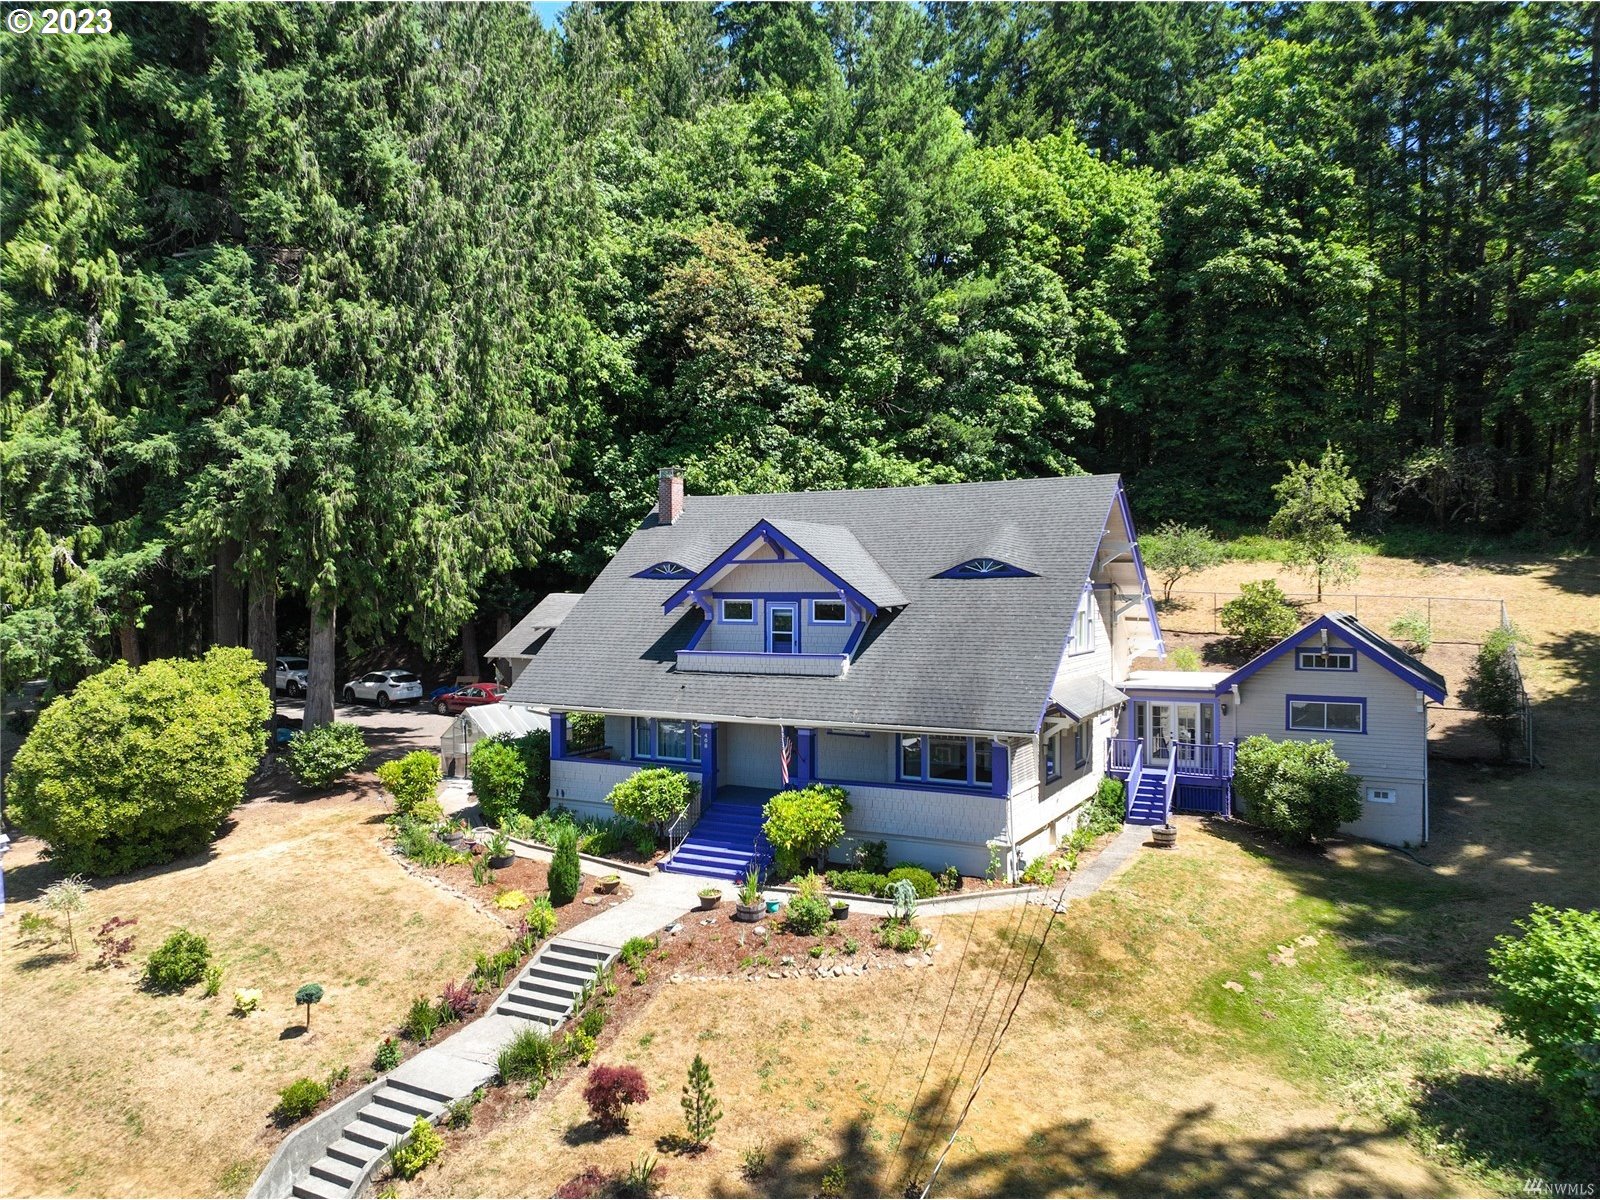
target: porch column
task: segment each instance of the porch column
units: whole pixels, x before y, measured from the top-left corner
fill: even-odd
[[[713,723],[703,722],[699,724],[701,744],[700,753],[701,791],[702,805],[709,804],[715,797],[717,786],[717,726]]]
[[[563,712],[552,711],[549,715],[550,725],[550,756],[553,761],[564,758],[566,754],[567,739],[566,734],[566,726],[567,714]]]
[[[792,782],[802,788],[815,780],[814,761],[815,737],[816,730],[808,728],[799,728],[796,732],[796,767]]]
[[[1008,742],[997,740],[992,742],[991,757],[992,785],[992,795],[999,797],[1009,797],[1009,761],[1010,747]]]

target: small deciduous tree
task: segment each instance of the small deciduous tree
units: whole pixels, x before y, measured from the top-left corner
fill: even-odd
[[[549,897],[552,904],[558,907],[571,903],[576,896],[579,888],[581,871],[577,847],[576,832],[569,826],[563,826],[558,834],[548,874]]]
[[[65,919],[67,939],[71,955],[75,958],[80,954],[76,943],[73,921],[74,914],[82,913],[87,908],[87,895],[93,889],[80,875],[71,875],[56,882],[45,889],[40,898],[40,904],[49,911],[59,914]]]
[[[638,771],[616,784],[607,797],[616,813],[648,825],[659,835],[664,833],[667,825],[687,810],[694,784],[684,772],[666,768],[653,768]]]
[[[649,1091],[642,1073],[636,1067],[626,1066],[618,1067],[599,1065],[591,1070],[583,1095],[593,1119],[602,1129],[616,1131],[626,1129],[629,1121],[628,1108],[649,1098]]]
[[[715,1096],[709,1068],[698,1052],[690,1065],[681,1100],[688,1137],[693,1146],[702,1147],[709,1143],[722,1114],[720,1106]]]
[[[1522,690],[1515,657],[1519,636],[1515,628],[1495,627],[1486,636],[1476,656],[1463,693],[1465,701],[1483,716],[1496,736],[1502,760],[1508,757],[1521,727],[1522,713]]]
[[[1517,922],[1521,936],[1501,936],[1489,953],[1491,980],[1496,988],[1502,1027],[1529,1044],[1523,1057],[1533,1067],[1562,1124],[1585,1146],[1600,1146],[1600,911],[1560,910],[1535,903],[1528,918]]]
[[[308,983],[301,986],[295,994],[295,1004],[304,1006],[306,1010],[306,1018],[305,1027],[309,1031],[312,1006],[321,1001],[324,995],[324,990],[319,983]]]
[[[1242,653],[1253,656],[1270,647],[1296,631],[1300,624],[1298,614],[1286,596],[1273,579],[1242,583],[1240,595],[1221,607],[1220,614],[1222,627],[1233,639],[1236,646]]]
[[[291,775],[302,787],[323,790],[364,763],[369,753],[362,729],[353,723],[332,722],[299,731],[291,737],[285,756],[285,763]]]
[[[135,935],[130,929],[138,923],[138,917],[128,918],[116,916],[103,923],[95,933],[93,939],[98,951],[96,966],[103,969],[123,966],[126,958],[132,952],[135,942]]]
[[[376,772],[379,782],[393,799],[397,816],[424,819],[438,819],[427,811],[429,806],[438,809],[437,796],[442,773],[438,755],[430,751],[419,750],[382,764]],[[436,816],[442,816],[441,808]]]
[[[846,790],[841,787],[813,783],[808,787],[780,792],[769,799],[765,805],[763,830],[775,852],[779,874],[787,877],[797,873],[804,859],[818,858],[845,834],[844,818],[850,811]]]
[[[1238,748],[1233,786],[1246,816],[1291,844],[1309,845],[1335,835],[1341,824],[1359,819],[1362,809],[1360,778],[1349,773],[1349,764],[1338,758],[1331,742],[1277,741],[1259,734],[1245,740]]]
[[[1302,462],[1288,464],[1288,472],[1273,488],[1280,507],[1269,522],[1269,532],[1289,542],[1289,552],[1284,564],[1302,572],[1315,584],[1317,600],[1321,601],[1324,587],[1348,582],[1360,571],[1346,531],[1363,495],[1362,486],[1350,473],[1342,451],[1329,444],[1316,466]]]
[[[1170,601],[1173,588],[1183,578],[1198,574],[1222,561],[1225,555],[1224,548],[1208,529],[1169,521],[1161,526],[1141,547],[1144,564],[1163,583],[1163,600]]]

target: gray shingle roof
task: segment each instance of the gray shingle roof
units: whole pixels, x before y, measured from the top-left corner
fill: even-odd
[[[525,657],[532,653],[532,646],[545,634],[559,626],[582,597],[581,593],[558,593],[549,593],[498,642],[488,650],[484,657],[493,658]]]
[[[1353,640],[1365,644],[1368,649],[1381,658],[1386,657],[1398,663],[1423,679],[1433,683],[1442,694],[1447,688],[1445,677],[1404,650],[1392,641],[1362,624],[1352,615],[1338,611],[1329,611],[1326,617]]]
[[[509,691],[508,701],[573,710],[594,709],[664,715],[1022,734],[1038,730],[1078,603],[1118,488],[1116,476],[1082,476],[952,485],[741,496],[689,496],[678,522],[662,526],[653,512],[614,557]],[[701,618],[695,609],[664,615],[660,606],[682,583],[630,578],[633,574],[667,558],[701,568],[764,517],[822,558],[803,525],[843,527],[903,598],[904,607],[875,619],[845,676],[740,675],[676,670],[675,659]],[[990,539],[1013,548],[1026,546],[1033,578],[936,579]]]
[[[1051,702],[1076,721],[1082,721],[1126,700],[1127,696],[1113,685],[1110,680],[1100,675],[1075,675],[1057,682],[1050,695]]]
[[[769,523],[794,541],[824,565],[850,583],[881,609],[901,606],[907,603],[907,597],[847,526],[789,519],[769,519]]]

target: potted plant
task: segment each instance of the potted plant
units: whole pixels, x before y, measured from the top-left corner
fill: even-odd
[[[747,872],[739,887],[734,917],[736,921],[751,923],[760,921],[764,912],[760,891],[760,871],[753,865]]]
[[[446,825],[441,834],[442,840],[448,845],[455,847],[460,846],[471,829],[466,819],[459,819]]]
[[[619,874],[611,873],[599,877],[595,884],[595,892],[602,894],[609,894],[615,892],[620,884],[621,878]]]
[[[1156,847],[1161,848],[1172,848],[1175,844],[1178,830],[1176,826],[1169,823],[1153,827],[1153,840]]]
[[[841,922],[845,921],[849,915],[849,904],[847,900],[835,897],[831,901],[831,916],[834,921]]]
[[[511,866],[515,860],[515,856],[512,852],[508,836],[503,831],[496,831],[488,839],[485,846],[491,868],[500,869]]]
[[[713,886],[700,889],[698,893],[701,910],[710,911],[717,907],[722,897],[722,889]]]

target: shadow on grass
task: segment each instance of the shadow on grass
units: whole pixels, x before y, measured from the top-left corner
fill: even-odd
[[[1565,1137],[1553,1112],[1531,1076],[1465,1073],[1425,1078],[1416,1106],[1417,1118],[1464,1159],[1518,1180],[1533,1179],[1594,1182],[1600,1167],[1600,1152],[1581,1149]]]
[[[1394,1178],[1379,1173],[1363,1150],[1390,1141],[1387,1134],[1325,1126],[1300,1129],[1277,1137],[1241,1137],[1236,1129],[1209,1126],[1214,1110],[1207,1105],[1178,1115],[1153,1133],[1148,1146],[1129,1146],[1126,1136],[1107,1137],[1092,1120],[1067,1121],[1000,1144],[976,1146],[962,1137],[936,1178],[935,1195],[1043,1196],[1063,1193],[1118,1196],[1192,1196],[1304,1194],[1314,1172],[1335,1195],[1372,1196],[1392,1194]],[[928,1104],[921,1104],[899,1152],[884,1132],[898,1132],[899,1119],[884,1121],[887,1131],[875,1131],[865,1116],[838,1129],[828,1147],[815,1136],[797,1135],[766,1145],[766,1173],[755,1185],[759,1195],[811,1197],[820,1193],[826,1173],[844,1167],[846,1196],[914,1196],[926,1183],[951,1134],[956,1105],[934,1124],[946,1088]],[[731,1196],[743,1193],[725,1189],[712,1195]]]

